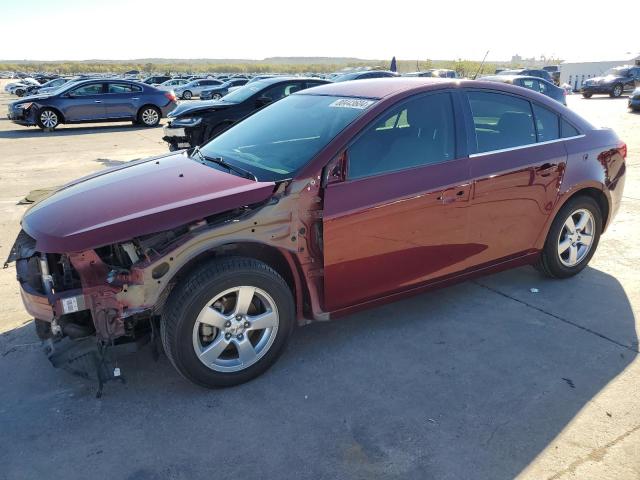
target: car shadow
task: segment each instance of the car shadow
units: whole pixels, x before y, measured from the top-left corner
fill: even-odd
[[[91,464],[97,477],[108,474],[120,478],[161,478],[163,473],[184,468],[193,479],[209,471],[213,462],[221,479],[236,475],[259,479],[267,471],[280,478],[440,478],[511,479],[524,470],[604,387],[626,369],[638,354],[634,315],[624,289],[614,277],[591,267],[575,278],[561,282],[546,280],[527,267],[425,294],[326,323],[317,323],[297,330],[287,350],[273,368],[254,381],[234,388],[209,391],[188,383],[177,374],[164,355],[155,363],[147,349],[119,360],[118,366],[127,378],[126,385],[108,384],[102,401],[94,398],[95,386],[51,367],[40,352],[30,324],[7,333],[0,346],[0,403],[5,441],[6,475],[20,474],[27,479],[47,470],[50,460],[46,447],[52,434],[65,448],[56,452],[57,464],[81,468],[100,450],[100,461]],[[560,299],[578,296],[581,311],[591,319],[587,329],[548,310],[542,298],[553,289]],[[612,329],[633,348],[627,348],[593,332]],[[147,447],[136,451],[136,465],[118,461],[122,453],[143,444]],[[612,309],[609,315],[598,315],[604,303]],[[28,458],[17,454],[27,445],[31,453]],[[540,289],[536,296],[528,290],[533,284]],[[245,463],[247,451],[252,452],[252,463]],[[199,445],[197,454],[188,445]]]
[[[162,123],[156,127],[145,127],[128,123],[103,124],[90,126],[62,125],[52,131],[46,131],[36,127],[27,127],[17,130],[12,130],[0,131],[0,138],[5,138],[9,139],[14,138],[55,137],[64,136],[107,133],[122,132],[140,130],[153,130],[162,126]]]

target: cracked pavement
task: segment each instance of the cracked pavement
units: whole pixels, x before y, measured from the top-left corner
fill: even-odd
[[[638,360],[638,316],[640,305],[640,251],[634,243],[640,234],[640,174],[640,115],[626,112],[626,99],[594,98],[590,101],[571,95],[568,104],[595,124],[613,127],[629,146],[627,184],[620,212],[602,240],[590,266],[580,276],[564,281],[547,280],[529,267],[489,276],[330,322],[298,329],[284,355],[268,373],[248,384],[228,390],[207,391],[187,383],[175,373],[164,356],[154,363],[148,349],[118,362],[127,384],[107,384],[103,398],[95,400],[95,386],[51,367],[43,355],[29,318],[22,308],[13,267],[0,272],[3,291],[0,332],[0,479],[61,478],[111,478],[134,479],[260,478],[325,479],[469,479],[628,480],[640,478],[640,364]],[[3,118],[0,122],[0,213],[0,255],[6,255],[19,229],[19,219],[26,208],[15,203],[33,189],[52,186],[119,162],[165,152],[161,129],[139,129],[126,124],[63,127],[52,134],[20,127]],[[0,93],[0,111],[9,97]]]

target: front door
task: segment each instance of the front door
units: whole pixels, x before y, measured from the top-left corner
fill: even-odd
[[[416,96],[373,121],[346,151],[347,177],[345,181],[329,184],[324,191],[323,233],[325,308],[332,311],[412,288],[463,269],[467,258],[476,253],[477,246],[469,243],[467,232],[467,209],[470,195],[468,158],[462,158],[457,138],[452,96],[449,92]]]
[[[476,135],[477,149],[470,157],[470,170],[473,183],[473,191],[469,213],[469,229],[470,241],[483,247],[472,257],[472,263],[477,266],[525,254],[534,250],[535,243],[556,203],[562,173],[565,167],[567,154],[564,144],[560,139],[559,116],[549,109],[518,96],[494,92],[470,91],[467,96]]]
[[[64,114],[65,120],[71,122],[75,121],[103,119],[107,116],[103,102],[104,98],[103,87],[103,83],[88,83],[80,86],[68,92],[64,107]]]

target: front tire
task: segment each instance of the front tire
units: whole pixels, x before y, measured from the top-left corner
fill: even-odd
[[[193,95],[191,91],[187,90],[182,94],[182,98],[186,100],[190,100],[191,99]]]
[[[583,98],[588,99],[590,99],[592,96],[592,94],[590,93],[582,93]]]
[[[56,128],[60,123],[60,119],[59,115],[55,110],[48,108],[44,108],[38,113],[37,122],[38,126],[42,129],[47,130],[52,130]]]
[[[219,93],[215,93],[214,95],[213,93],[212,100],[218,100],[222,98],[222,97]]]
[[[15,93],[18,97],[23,97],[25,94],[25,90],[23,89],[17,89],[16,88]]]
[[[578,196],[571,199],[561,208],[553,222],[547,236],[546,242],[536,267],[540,272],[551,278],[567,278],[575,275],[585,268],[596,251],[602,230],[603,220],[599,205],[593,198],[586,196]]]
[[[233,386],[249,381],[266,371],[276,360],[283,350],[293,329],[295,316],[293,296],[287,284],[280,275],[263,262],[243,257],[223,257],[206,263],[192,273],[174,288],[166,304],[161,321],[161,337],[166,354],[173,365],[183,377],[197,384],[208,388]]]

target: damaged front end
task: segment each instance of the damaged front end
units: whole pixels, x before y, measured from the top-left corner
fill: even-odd
[[[117,296],[126,291],[127,269],[139,260],[132,242],[69,254],[57,254],[36,252],[36,241],[22,230],[16,240],[4,267],[15,261],[22,301],[28,313],[34,317],[37,336],[44,341],[48,358],[55,367],[60,367],[80,376],[98,381],[100,394],[104,382],[120,377],[119,369],[114,367],[114,359],[118,354],[132,352],[151,339],[154,327],[150,311],[145,316],[127,315],[128,304]],[[145,321],[139,321],[143,316]]]

